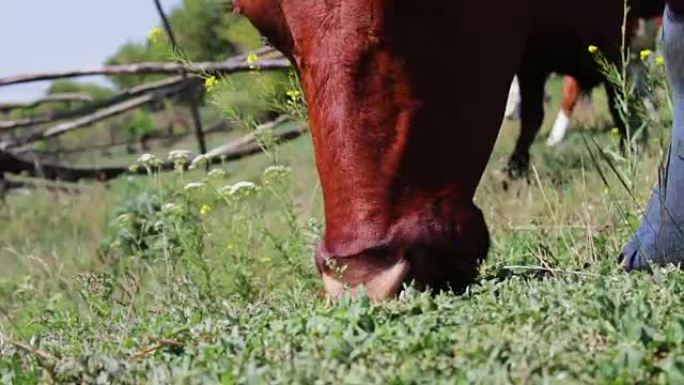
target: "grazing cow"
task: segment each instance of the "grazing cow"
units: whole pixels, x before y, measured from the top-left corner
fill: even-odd
[[[579,84],[575,79],[570,76],[565,76],[563,87],[563,97],[560,110],[546,142],[548,146],[555,146],[561,143],[565,137],[570,127],[572,115],[581,95],[591,100],[591,90],[581,89]],[[637,55],[644,50],[652,50],[656,48],[657,35],[663,18],[659,16],[653,20],[639,19],[632,19],[632,29],[634,33],[632,40],[631,51]],[[641,76],[643,67],[638,61],[632,65],[633,72],[636,77]],[[613,117],[617,120],[621,117]]]
[[[593,57],[585,52],[590,44],[600,48],[608,60],[614,63],[620,63],[621,56],[622,34],[621,28],[624,11],[623,1],[603,1],[587,8],[583,20],[573,20],[568,24],[560,22],[557,12],[579,4],[568,2],[546,1],[537,5],[540,18],[534,18],[531,34],[527,38],[518,74],[518,78],[521,95],[520,118],[520,132],[515,148],[508,161],[505,171],[508,177],[515,179],[527,176],[530,158],[529,150],[543,122],[544,114],[543,102],[544,86],[549,75],[554,72],[572,76],[582,89],[589,90],[605,82],[611,112],[621,133],[626,137],[625,128],[615,107],[616,93],[608,83],[596,64]],[[630,15],[633,19],[654,17],[662,13],[663,5],[662,0],[633,0],[629,2],[632,9]],[[618,16],[614,14],[617,2],[623,10]],[[632,37],[633,23],[629,23],[627,34]],[[596,23],[597,16],[604,23]],[[573,14],[579,11],[564,10]]]
[[[585,55],[588,42],[608,48],[619,32],[622,9],[621,0],[594,1],[522,0],[496,2],[445,0],[408,1],[404,0],[233,0],[237,10],[245,14],[270,42],[292,60],[298,70],[308,104],[310,125],[323,192],[326,228],[315,258],[328,294],[337,298],[348,286],[353,291],[362,285],[373,300],[394,296],[405,282],[413,281],[421,287],[462,289],[473,280],[490,244],[484,217],[472,200],[497,136],[511,79],[519,67],[521,54],[531,43],[559,61],[573,55]],[[480,15],[487,15],[487,25],[483,31]],[[543,76],[535,75],[535,82],[543,82]]]

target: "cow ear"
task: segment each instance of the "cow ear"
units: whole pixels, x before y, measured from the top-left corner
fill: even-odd
[[[261,34],[267,38],[269,43],[286,55],[290,56],[293,49],[293,41],[291,33],[281,8],[281,0],[233,0],[234,11],[245,15],[258,30]]]

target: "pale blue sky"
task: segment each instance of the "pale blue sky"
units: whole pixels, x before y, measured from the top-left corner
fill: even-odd
[[[143,41],[150,30],[160,23],[152,0],[0,0],[0,77],[18,73],[66,69],[99,65],[122,44],[128,41]],[[31,99],[40,96],[48,83],[42,82],[0,88],[0,101],[21,100]],[[182,0],[161,0],[167,12],[182,2]]]

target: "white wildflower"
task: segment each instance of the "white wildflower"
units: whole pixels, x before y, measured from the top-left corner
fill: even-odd
[[[204,183],[198,182],[193,182],[188,184],[184,187],[185,192],[186,191],[189,191],[203,188],[205,186]]]
[[[126,224],[130,223],[132,219],[132,215],[127,213],[126,213],[119,215],[116,220],[118,223],[122,224]]]
[[[182,212],[182,208],[178,205],[173,203],[167,203],[162,206],[162,213],[166,214],[175,215],[179,214]]]
[[[186,164],[188,163],[192,156],[192,152],[185,150],[174,150],[169,152],[168,157],[174,164],[174,170],[178,172],[182,173],[185,169]]]
[[[271,179],[282,178],[288,176],[292,171],[290,167],[279,165],[271,166],[266,169],[263,174],[266,179]]]
[[[160,164],[161,163],[155,155],[147,153],[142,155],[138,158],[138,163],[143,165],[147,167],[152,166],[156,166]]]
[[[255,184],[251,182],[247,181],[242,181],[235,184],[226,186],[219,190],[221,193],[226,194],[231,197],[240,198],[245,198],[249,196],[253,195],[259,191],[259,187]]]
[[[218,179],[223,178],[226,174],[223,170],[219,169],[212,169],[207,175],[208,178],[211,179]]]
[[[175,161],[180,161],[187,162],[192,156],[192,152],[185,150],[179,149],[181,150],[173,150],[168,153],[168,158],[172,161],[177,162]]]

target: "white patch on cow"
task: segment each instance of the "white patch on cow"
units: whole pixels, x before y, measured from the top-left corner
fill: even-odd
[[[505,118],[509,120],[515,120],[519,119],[520,113],[520,107],[521,99],[519,85],[518,80],[516,75],[512,82],[509,90],[509,94],[506,106],[505,114]]]
[[[547,141],[547,146],[555,146],[563,141],[569,129],[570,125],[570,118],[562,108],[558,115]]]

